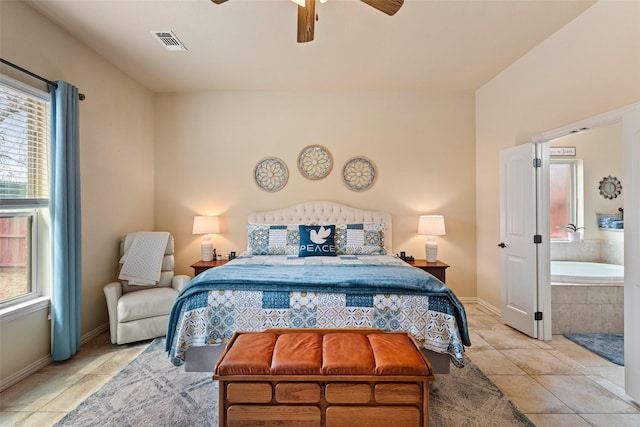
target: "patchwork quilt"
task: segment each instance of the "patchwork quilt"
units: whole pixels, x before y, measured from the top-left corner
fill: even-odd
[[[224,266],[208,270],[194,278],[176,300],[170,318],[166,349],[173,365],[183,365],[186,350],[191,347],[227,343],[235,331],[257,331],[269,328],[376,328],[387,331],[405,331],[411,333],[422,347],[440,353],[449,354],[454,365],[463,367],[464,346],[470,345],[465,312],[462,304],[446,285],[424,271],[409,266],[401,260],[387,255],[346,255],[334,257],[311,257],[303,258],[287,255],[244,255]]]

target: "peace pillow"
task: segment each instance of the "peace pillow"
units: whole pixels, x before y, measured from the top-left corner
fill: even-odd
[[[335,225],[299,225],[300,244],[298,257],[320,256],[336,256],[335,235]]]

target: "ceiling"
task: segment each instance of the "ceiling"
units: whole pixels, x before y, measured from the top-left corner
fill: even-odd
[[[24,0],[153,92],[219,90],[431,90],[454,92],[473,92],[592,5],[594,0],[407,0],[395,16],[389,16],[357,0],[330,0],[317,6],[318,20],[315,26],[315,40],[308,43],[296,43],[297,5],[289,0],[231,0],[218,6],[209,0]],[[150,32],[170,29],[189,50],[185,51],[168,51]]]

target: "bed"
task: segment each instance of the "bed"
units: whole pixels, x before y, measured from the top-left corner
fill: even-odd
[[[392,255],[392,231],[391,214],[384,212],[358,209],[333,202],[313,201],[282,209],[253,213],[248,216],[248,248],[242,255],[223,266],[208,270],[195,277],[178,297],[172,309],[167,333],[166,348],[172,363],[177,366],[184,365],[186,371],[210,371],[235,331],[255,331],[270,328],[335,328],[372,327],[384,330],[411,332],[429,358],[437,373],[448,372],[450,360],[455,366],[463,367],[464,347],[470,345],[464,307],[451,290],[442,282],[420,269],[414,268]]]

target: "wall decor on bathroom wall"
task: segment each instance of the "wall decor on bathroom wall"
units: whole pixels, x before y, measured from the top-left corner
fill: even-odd
[[[347,161],[343,169],[343,179],[346,186],[353,191],[364,191],[369,189],[374,183],[377,176],[377,172],[375,166],[372,161],[365,157],[354,157]]]
[[[300,153],[298,157],[298,167],[301,174],[305,177],[311,180],[318,180],[324,178],[331,172],[333,165],[333,160],[329,151],[324,147],[320,145],[311,145],[304,148]]]
[[[262,160],[255,166],[254,173],[254,178],[257,185],[262,189],[269,192],[276,192],[282,189],[286,184],[288,180],[289,174],[287,166],[280,158],[270,157]]]
[[[549,147],[549,152],[550,156],[575,156],[576,154],[576,147]]]
[[[609,175],[599,182],[599,188],[600,194],[606,199],[612,199],[616,198],[621,194],[622,186],[620,181],[615,177]]]

